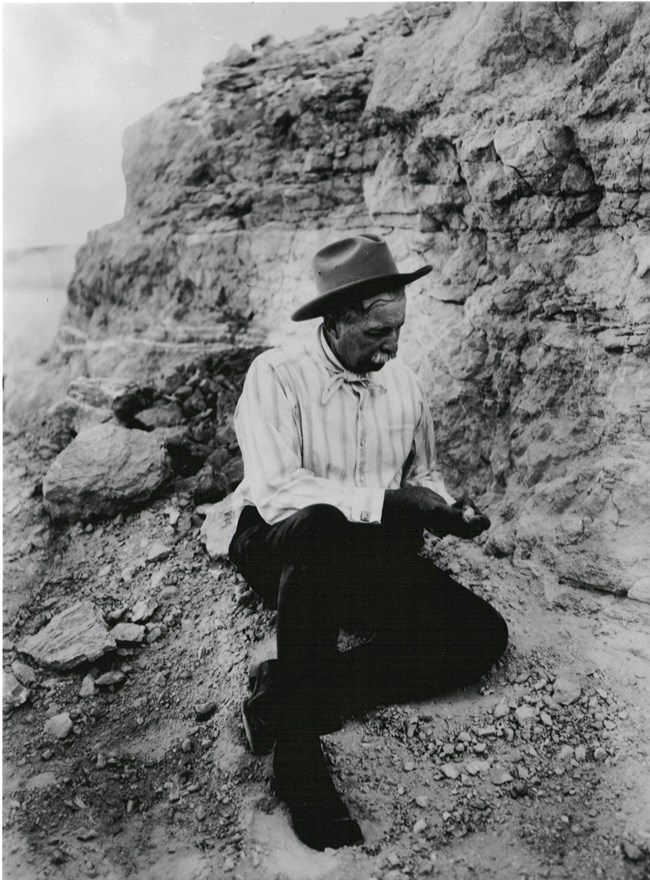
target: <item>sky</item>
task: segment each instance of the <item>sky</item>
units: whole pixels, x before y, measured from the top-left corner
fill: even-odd
[[[83,243],[88,231],[121,218],[126,194],[121,169],[121,137],[125,128],[168,100],[200,89],[202,70],[208,63],[221,60],[234,42],[249,48],[252,42],[269,33],[281,41],[309,33],[322,24],[334,28],[346,25],[348,18],[386,11],[393,3],[360,2],[268,3],[3,3],[3,237],[5,250]]]

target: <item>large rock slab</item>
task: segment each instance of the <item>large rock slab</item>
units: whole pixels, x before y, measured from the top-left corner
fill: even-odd
[[[60,670],[70,669],[84,662],[91,662],[117,647],[115,639],[111,636],[99,610],[90,600],[83,600],[54,616],[50,622],[36,634],[22,640],[17,646],[17,650],[28,655],[41,665]]]
[[[171,466],[168,456],[158,440],[145,432],[127,429],[111,424],[100,424],[82,432],[57,457],[47,473],[43,483],[43,495],[46,510],[54,519],[77,520],[100,516],[111,516],[133,504],[145,501],[164,483],[171,473]]]

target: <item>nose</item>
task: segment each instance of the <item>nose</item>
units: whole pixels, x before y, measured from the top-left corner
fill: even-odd
[[[400,331],[398,327],[398,329],[394,330],[386,340],[384,347],[386,351],[392,355],[396,355],[398,348]]]

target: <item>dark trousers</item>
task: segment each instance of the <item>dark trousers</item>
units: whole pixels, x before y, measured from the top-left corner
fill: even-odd
[[[317,729],[323,709],[335,708],[345,713],[367,709],[374,705],[431,696],[468,683],[484,674],[506,649],[508,633],[505,621],[491,606],[419,555],[423,533],[411,529],[351,523],[338,510],[328,505],[312,505],[270,527],[251,506],[242,511],[229,556],[251,587],[269,606],[277,608],[277,645],[281,687],[281,716],[284,725]],[[339,628],[360,627],[377,633],[371,643],[343,652],[337,650]]]

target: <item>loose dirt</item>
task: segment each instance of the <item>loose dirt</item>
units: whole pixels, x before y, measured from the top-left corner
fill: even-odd
[[[147,626],[161,635],[150,643],[107,656],[102,662],[65,673],[39,669],[28,701],[4,716],[4,877],[9,878],[150,878],[154,880],[225,878],[388,880],[417,877],[472,878],[634,878],[649,877],[650,821],[650,682],[650,607],[612,596],[584,593],[563,587],[521,558],[495,559],[477,545],[447,540],[428,547],[437,562],[496,605],[510,623],[511,645],[504,662],[476,686],[431,702],[385,707],[348,721],[341,732],[323,739],[338,785],[366,834],[364,847],[317,854],[301,845],[291,832],[286,813],[270,792],[270,760],[252,757],[246,749],[239,715],[251,661],[273,655],[273,613],[263,609],[229,563],[210,560],[199,540],[199,519],[192,508],[191,489],[181,481],[146,508],[96,525],[52,526],[35,491],[53,451],[24,437],[5,436],[4,527],[4,666],[7,671],[18,657],[16,642],[77,600],[89,597],[107,614],[131,609],[139,598],[154,598],[159,604]],[[125,674],[125,682],[80,698],[82,679],[113,669]],[[74,721],[73,731],[61,741],[43,733],[47,718],[66,710]],[[148,549],[161,541],[172,550],[165,560],[147,564]],[[210,701],[216,704],[208,720],[198,721],[196,706]]]

